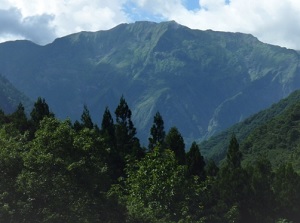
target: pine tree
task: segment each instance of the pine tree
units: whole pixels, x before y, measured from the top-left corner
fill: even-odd
[[[185,146],[183,138],[176,127],[172,127],[169,131],[167,135],[165,140],[166,148],[171,150],[174,151],[176,159],[180,165],[184,165],[185,163]]]
[[[40,121],[45,117],[54,117],[54,114],[50,112],[49,107],[45,100],[39,97],[35,103],[34,102],[34,107],[30,114],[31,118],[32,123],[33,121],[34,126],[38,126]]]
[[[109,134],[110,135],[114,134],[114,122],[110,112],[107,106],[106,108],[103,115],[101,126],[101,131]]]
[[[25,109],[21,102],[17,108],[15,112],[10,115],[10,119],[12,119],[13,124],[16,128],[17,129],[22,133],[29,129],[29,123],[27,117],[25,113]]]
[[[39,97],[35,103],[34,102],[34,106],[30,114],[31,119],[29,121],[29,140],[32,139],[33,139],[35,131],[39,128],[39,125],[42,120],[46,117],[54,117],[54,115],[51,111],[50,113],[49,107],[45,100],[40,97]]]
[[[130,110],[128,105],[123,96],[122,96],[119,104],[115,111],[116,117],[116,124],[115,128],[116,134],[115,133],[116,138],[117,148],[120,153],[124,155],[133,154],[135,153],[134,148],[138,143],[139,145],[138,139],[135,137],[136,133],[136,128],[135,128],[131,119],[131,114],[132,116],[131,110]]]
[[[151,136],[149,139],[149,144],[148,148],[151,152],[153,149],[153,148],[159,145],[162,145],[164,141],[165,137],[164,125],[164,121],[163,121],[162,117],[159,112],[157,112],[154,117],[153,125],[152,126],[150,132]]]
[[[92,119],[90,115],[89,111],[87,107],[87,105],[84,105],[83,113],[82,113],[81,117],[82,127],[84,128],[93,129],[94,127],[94,123],[93,125]]]
[[[219,173],[218,185],[218,189],[222,200],[226,204],[227,208],[227,213],[224,213],[229,222],[253,222],[250,211],[250,205],[249,201],[252,196],[251,191],[250,180],[248,175],[246,171],[242,168],[241,164],[242,158],[242,154],[239,148],[239,144],[235,136],[236,135],[232,135],[229,145],[226,162]]]
[[[109,110],[107,106],[106,108],[103,115],[101,126],[101,133],[105,140],[108,145],[108,146],[113,147],[115,138],[115,128],[113,119]]]
[[[232,135],[229,146],[227,154],[227,164],[229,168],[233,169],[240,168],[241,166],[242,154],[239,149],[239,144],[235,136],[236,135]]]
[[[141,149],[138,138],[136,138],[136,130],[131,119],[131,111],[128,105],[123,96],[122,96],[119,104],[115,111],[116,117],[115,131],[114,150],[111,154],[111,157],[113,169],[112,177],[115,181],[119,177],[125,174],[124,170],[127,157],[134,159],[140,158],[144,155],[144,151]]]
[[[205,163],[204,158],[201,154],[198,146],[196,142],[193,142],[189,151],[186,155],[186,161],[188,168],[188,172],[190,175],[199,176],[201,180],[204,180],[205,178],[205,172],[204,167],[205,169]]]

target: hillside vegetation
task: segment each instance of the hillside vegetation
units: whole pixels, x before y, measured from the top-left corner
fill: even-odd
[[[283,116],[287,116],[291,114],[286,114],[287,110],[299,104],[300,100],[300,91],[298,90],[289,95],[289,96],[281,100],[277,103],[275,103],[270,107],[255,114],[247,118],[243,122],[238,123],[203,142],[200,145],[203,151],[203,153],[206,157],[210,157],[217,161],[219,161],[225,158],[226,150],[228,145],[228,141],[233,133],[235,134],[239,141],[243,143],[250,134],[258,129],[262,126],[274,119],[276,119],[279,115]],[[269,126],[268,131],[272,132],[275,127]],[[265,134],[261,134],[260,138],[264,138]],[[268,149],[262,147],[261,150]],[[257,139],[252,138],[254,142]]]
[[[69,120],[60,121],[55,116],[44,99],[38,97],[28,119],[22,104],[11,114],[0,113],[0,168],[1,172],[0,185],[0,222],[28,223],[53,222],[126,222],[155,223],[164,222],[168,223],[183,222],[210,223],[252,223],[297,222],[300,218],[300,177],[290,163],[281,162],[279,166],[273,167],[266,156],[261,156],[249,165],[242,166],[243,156],[238,141],[234,135],[230,138],[226,158],[220,168],[211,160],[206,162],[197,144],[193,142],[189,152],[185,152],[185,143],[181,134],[175,126],[165,132],[164,121],[158,112],[154,117],[151,129],[148,148],[141,147],[131,117],[132,113],[124,97],[121,98],[114,112],[115,120],[107,107],[104,111],[101,126],[95,125],[85,105],[80,120],[73,123]],[[299,121],[299,105],[286,111],[291,117],[277,117],[291,137],[286,140],[295,141],[299,136],[288,125],[297,126]],[[252,152],[256,150],[255,144],[251,144]],[[278,130],[278,135],[284,133]]]
[[[271,161],[274,166],[278,166],[283,163],[290,162],[300,172],[300,107],[300,99],[298,102],[290,106],[283,112],[279,115],[276,116],[264,124],[258,127],[253,131],[242,141],[241,146],[242,151],[246,154],[246,158],[245,162],[249,163],[253,163],[259,157],[263,156],[267,157]]]

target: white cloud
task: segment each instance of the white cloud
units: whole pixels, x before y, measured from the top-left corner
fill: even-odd
[[[112,28],[120,23],[130,21],[122,10],[122,5],[127,0],[111,0],[107,1],[101,0],[89,0],[91,1],[80,0],[1,0],[0,10],[3,12],[11,11],[15,12],[9,15],[5,13],[13,23],[11,23],[13,29],[8,29],[2,28],[2,36],[1,33],[1,24],[0,27],[0,39],[8,39],[3,36],[10,37],[15,36],[25,38],[43,44],[53,41],[54,37],[66,35],[68,34],[85,30],[88,31],[94,31]],[[0,16],[0,24],[7,20],[4,16]],[[33,29],[32,25],[36,25],[36,29]],[[22,26],[24,30],[18,30]],[[53,33],[53,35],[48,34]]]
[[[188,10],[183,5],[184,1],[174,0],[164,1],[154,0],[135,0],[136,3],[145,10],[149,9],[154,13],[159,14],[167,20],[174,20],[181,24],[185,25],[192,28],[203,29],[210,29],[222,31],[243,32],[252,34],[256,36],[262,41],[287,47],[300,49],[300,41],[296,40],[299,38],[300,30],[300,25],[298,25],[300,20],[300,1],[296,0],[253,0],[249,1],[243,0],[231,0],[229,4],[224,0],[199,0],[200,9]]]
[[[6,10],[0,9],[0,38],[4,40],[13,39],[31,39],[41,43],[44,41],[50,40],[55,37],[54,30],[49,27],[49,24],[54,17],[50,15],[44,14],[37,16],[29,16],[25,18],[22,18],[22,15],[19,9],[15,8],[10,8]]]
[[[221,31],[225,31],[251,33],[262,41],[287,47],[300,49],[300,41],[298,41],[300,34],[300,0],[253,0],[249,1],[245,0],[199,0],[199,6],[194,9],[190,10],[185,7],[189,4],[189,0],[108,0],[33,0],[1,0],[0,8],[1,12],[0,17],[0,39],[8,39],[14,36],[18,37],[29,38],[36,42],[43,43],[51,41],[54,37],[61,36],[84,30],[89,31],[103,30],[111,28],[120,23],[129,22],[136,19],[143,20],[151,19],[160,20],[174,20],[189,27],[203,30],[210,29]],[[193,2],[194,6],[198,2]],[[7,12],[11,12],[10,16]]]

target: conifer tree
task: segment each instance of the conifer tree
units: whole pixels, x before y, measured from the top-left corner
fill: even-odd
[[[106,108],[103,115],[101,126],[101,131],[110,135],[113,135],[114,133],[114,122],[110,112],[107,106]]]
[[[107,106],[106,108],[103,115],[101,126],[101,133],[105,140],[108,145],[108,146],[113,147],[115,138],[115,128],[113,119],[109,110]]]
[[[228,167],[233,169],[240,168],[241,166],[242,154],[240,150],[239,149],[239,144],[235,136],[236,135],[232,135],[229,146],[227,154],[227,163]]]
[[[46,117],[54,117],[54,115],[51,111],[50,113],[49,107],[45,100],[40,97],[39,96],[37,100],[34,104],[34,106],[30,114],[31,119],[29,121],[29,127],[30,125],[29,132],[29,139],[33,139],[35,131],[39,128],[39,123]]]
[[[116,128],[115,126],[116,135],[115,133],[116,138],[117,148],[120,153],[124,155],[133,154],[135,153],[134,148],[138,144],[138,139],[135,137],[136,133],[136,129],[133,124],[131,117],[132,114],[126,101],[123,96],[122,96],[119,104],[115,111],[116,119]]]
[[[94,125],[92,121],[92,119],[90,115],[89,111],[87,107],[87,105],[84,105],[83,113],[82,113],[81,117],[82,127],[84,128],[93,129]]]
[[[151,152],[153,149],[153,148],[159,145],[163,146],[162,145],[163,143],[165,138],[164,123],[162,117],[159,112],[157,112],[154,117],[153,125],[152,126],[150,132],[151,135],[149,139],[149,144],[148,148]]]
[[[193,142],[189,151],[186,155],[186,161],[188,168],[188,172],[190,175],[199,176],[201,180],[204,180],[205,176],[205,172],[204,167],[205,169],[205,163],[204,158],[201,154],[198,146],[196,142]]]
[[[239,144],[234,134],[233,134],[230,141],[225,165],[221,169],[219,173],[218,185],[218,189],[222,200],[227,206],[227,213],[223,213],[227,216],[229,222],[253,222],[250,212],[250,205],[249,201],[250,197],[252,197],[250,185],[250,180],[248,175],[246,171],[242,168],[241,164],[242,158],[242,154],[239,148]]]
[[[174,151],[176,159],[180,165],[184,165],[185,163],[185,146],[184,141],[182,136],[176,127],[172,127],[166,136],[165,140],[166,148],[171,150]]]
[[[31,118],[32,123],[33,121],[34,126],[38,126],[39,122],[45,117],[54,117],[54,114],[50,112],[49,107],[45,100],[40,97],[39,97],[35,103],[34,102],[34,107],[30,114]]]
[[[12,120],[13,124],[16,128],[17,129],[22,133],[24,133],[27,129],[28,131],[29,125],[28,120],[26,115],[25,113],[25,109],[21,102],[17,108],[15,112],[10,115],[10,117]]]

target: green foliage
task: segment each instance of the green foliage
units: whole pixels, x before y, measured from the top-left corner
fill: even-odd
[[[249,209],[253,216],[255,216],[256,222],[274,222],[271,216],[275,216],[276,211],[275,210],[276,204],[275,199],[275,195],[272,187],[274,175],[272,171],[272,167],[270,161],[264,157],[260,157],[252,166],[247,167],[248,174],[250,177],[250,182],[252,193],[251,206]]]
[[[242,155],[242,154],[239,149],[239,143],[238,143],[236,138],[235,135],[233,135],[230,141],[229,147],[228,149],[226,163],[228,167],[228,168],[232,169],[236,169],[241,167]]]
[[[186,170],[184,166],[178,165],[174,153],[170,150],[166,150],[162,151],[159,147],[155,147],[153,151],[147,154],[146,157],[141,160],[129,165],[126,170],[127,177],[124,183],[125,188],[121,192],[121,196],[128,210],[130,221],[137,222],[176,222],[183,218],[187,213],[184,211],[187,197],[189,192],[187,188],[191,188],[186,179]]]
[[[157,112],[154,117],[153,124],[150,130],[150,135],[152,136],[148,139],[149,141],[148,149],[151,151],[155,147],[161,145],[163,145],[165,139],[164,122],[159,112]]]
[[[201,154],[198,145],[197,146],[196,142],[193,142],[189,151],[186,155],[186,163],[188,168],[188,172],[191,176],[192,175],[200,177],[200,179],[204,180],[205,178],[205,163],[204,158]]]
[[[287,162],[291,162],[295,167],[297,171],[299,171],[300,165],[299,157],[300,151],[299,145],[300,141],[299,134],[300,130],[299,113],[300,106],[299,102],[291,105],[281,114],[275,117],[261,126],[256,128],[246,139],[242,142],[241,147],[245,154],[246,159],[244,163],[251,163],[255,159],[263,154],[271,161],[272,165],[277,166]]]
[[[107,106],[106,108],[103,115],[101,126],[102,135],[103,135],[105,139],[108,146],[112,148],[113,146],[114,148],[115,134],[115,128],[113,119],[109,110]]]
[[[193,142],[188,154],[184,150],[184,141],[176,127],[171,128],[162,144],[144,154],[135,135],[135,129],[131,120],[131,112],[123,96],[116,111],[116,125],[107,107],[104,113],[101,128],[83,123],[93,123],[87,110],[78,129],[70,120],[60,121],[51,114],[44,100],[39,100],[32,112],[33,116],[31,121],[36,120],[34,132],[26,117],[24,107],[20,104],[16,111],[8,115],[0,111],[0,222],[154,222],[192,222],[201,223],[205,222],[222,223],[239,222],[248,223],[297,222],[299,218],[300,200],[300,176],[294,169],[293,165],[285,162],[282,156],[278,157],[283,165],[273,166],[268,154],[261,155],[253,162],[246,162],[241,159],[249,159],[250,153],[243,154],[236,136],[232,135],[227,151],[226,160],[218,167],[213,160],[209,160],[206,165],[197,144]],[[290,129],[297,130],[299,118],[299,104],[291,107],[270,122],[273,126],[279,120],[284,130],[289,133]],[[293,142],[298,140],[297,134],[293,134],[285,140]],[[128,144],[119,144],[121,139]],[[283,134],[282,129],[277,131]]]
[[[31,120],[35,128],[37,128],[40,122],[41,121],[46,117],[53,117],[54,115],[54,114],[50,112],[49,107],[45,100],[40,97],[39,96],[37,100],[34,104],[34,106],[30,114]]]
[[[241,143],[241,149],[243,152],[247,162],[248,162],[247,153],[250,153],[253,158],[251,162],[256,159],[256,155],[252,152],[256,143],[255,150],[264,153],[266,149],[271,145],[275,146],[275,150],[272,151],[277,154],[277,158],[281,152],[274,152],[281,144],[281,148],[290,147],[288,142],[291,138],[293,144],[297,142],[297,129],[293,128],[289,129],[289,122],[285,121],[288,134],[282,128],[282,123],[278,123],[275,128],[274,123],[270,123],[268,129],[264,126],[272,120],[278,117],[290,117],[291,115],[288,110],[300,102],[300,91],[295,91],[286,98],[273,105],[269,108],[258,113],[252,116],[222,132],[201,143],[202,151],[205,157],[212,158],[218,162],[222,160],[226,157],[226,150],[232,133],[236,133],[236,137]],[[291,159],[290,155],[280,154],[286,160]],[[260,142],[259,138],[266,139],[264,142]],[[279,140],[275,143],[269,143],[277,139]],[[273,161],[273,157],[268,156],[269,159]],[[274,137],[274,132],[279,136]],[[265,136],[264,133],[268,133],[269,136]],[[291,155],[296,156],[296,152]],[[282,136],[286,134],[286,137]],[[283,131],[279,133],[282,129]]]
[[[132,147],[136,142],[137,144],[137,138],[135,137],[136,133],[136,128],[135,128],[131,119],[131,111],[126,101],[123,96],[120,99],[119,105],[117,107],[115,111],[116,117],[116,128],[115,126],[116,134],[117,148],[119,152],[124,154],[124,156],[125,156],[132,153],[133,155],[134,151]]]
[[[22,218],[20,217],[21,213],[18,201],[22,194],[18,189],[16,184],[16,180],[18,176],[21,172],[23,168],[22,152],[25,150],[24,145],[24,139],[21,135],[13,136],[11,134],[10,126],[4,126],[0,128],[0,176],[1,174],[0,183],[0,222],[21,222]]]
[[[182,165],[186,163],[185,156],[185,146],[184,141],[182,136],[176,127],[172,127],[167,134],[165,140],[165,147],[173,151],[178,162],[178,163]]]
[[[85,128],[93,129],[94,128],[94,124],[93,123],[88,109],[86,105],[84,105],[84,107],[82,115],[81,114],[82,127]]]
[[[20,103],[17,108],[15,112],[12,113],[9,117],[11,120],[16,129],[17,129],[21,132],[19,133],[23,133],[30,128],[30,124],[28,120],[26,115],[24,106]]]
[[[251,215],[249,212],[249,200],[248,200],[251,196],[251,192],[250,188],[249,177],[247,173],[241,166],[241,153],[239,149],[239,145],[234,135],[233,135],[231,139],[227,154],[227,158],[225,164],[221,169],[219,173],[219,178],[217,183],[219,190],[221,200],[225,206],[220,210],[221,212],[225,211],[225,215],[229,223],[230,222],[252,222]]]
[[[285,165],[281,165],[278,169],[275,174],[273,188],[274,192],[277,196],[276,195],[277,206],[278,210],[276,210],[279,217],[288,219],[293,222],[297,222],[300,218],[299,210],[300,206],[300,192],[299,194],[300,186],[300,177],[294,170],[291,164],[287,164]]]

